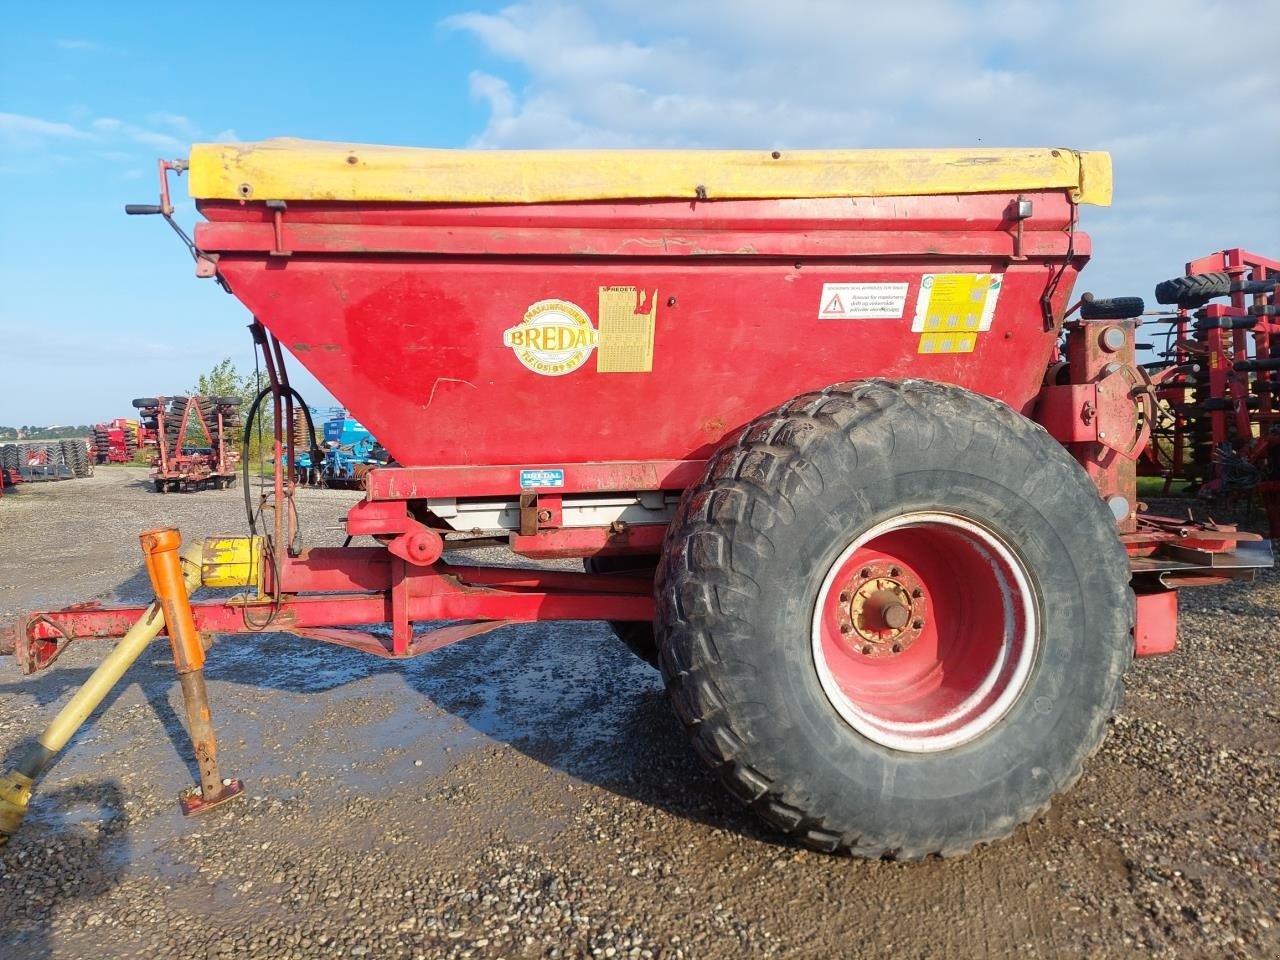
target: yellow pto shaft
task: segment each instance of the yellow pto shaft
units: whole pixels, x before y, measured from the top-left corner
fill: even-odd
[[[45,729],[12,769],[0,776],[0,844],[4,844],[20,825],[27,811],[33,783],[66,744],[166,624],[160,601],[152,603]],[[201,581],[203,544],[196,544],[184,551],[181,558],[181,581],[185,588],[184,596],[197,589]]]

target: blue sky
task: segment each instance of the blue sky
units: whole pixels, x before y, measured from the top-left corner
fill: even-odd
[[[1143,294],[1193,257],[1236,244],[1280,257],[1280,201],[1273,168],[1280,143],[1280,59],[1248,55],[1248,36],[1280,36],[1280,4],[1268,0],[1132,2],[1082,0],[862,3],[851,0],[747,0],[482,3],[223,3],[200,8],[138,3],[10,4],[0,33],[0,423],[87,422],[127,414],[131,397],[183,390],[224,355],[251,364],[244,309],[209,283],[195,280],[187,254],[159,220],[123,217],[122,204],[154,200],[156,156],[184,156],[190,141],[280,136],[447,147],[647,146],[816,147],[1061,145],[1111,151],[1115,162],[1116,206],[1083,211],[1096,251],[1080,287],[1106,294]],[[184,201],[178,216],[190,226],[195,211]]]

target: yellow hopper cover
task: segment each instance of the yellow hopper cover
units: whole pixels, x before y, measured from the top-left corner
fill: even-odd
[[[195,144],[190,154],[190,194],[197,199],[229,199],[398,202],[521,203],[622,199],[701,198],[715,199],[853,197],[954,194],[1066,189],[1074,202],[1109,206],[1112,192],[1110,154],[1057,148],[768,151],[647,150],[643,151],[492,151],[429,149],[334,143],[281,138],[253,143]]]

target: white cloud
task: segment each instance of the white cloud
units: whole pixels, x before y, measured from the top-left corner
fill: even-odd
[[[54,44],[61,49],[74,50],[98,50],[102,49],[102,45],[95,41],[83,39],[68,39],[61,38],[55,39]]]
[[[199,135],[199,128],[187,117],[182,115],[164,111],[148,114],[147,123],[153,127],[165,127],[184,137],[191,139]]]
[[[11,113],[0,113],[0,144],[7,148],[22,149],[40,145],[51,140],[86,139],[88,134],[69,124]]]
[[[179,138],[168,134],[129,125],[124,132],[131,141],[162,151],[185,151],[190,144],[189,140]]]
[[[1183,261],[1227,244],[1249,245],[1275,256],[1280,243],[1280,191],[1274,190],[1274,159],[1280,144],[1280,73],[1273,58],[1248,55],[1244,35],[1280,36],[1280,4],[1267,0],[1177,0],[1117,3],[1112,0],[984,0],[967,4],[929,0],[892,4],[852,3],[839,0],[706,0],[702,3],[620,0],[571,5],[534,0],[493,13],[466,13],[443,20],[444,28],[470,34],[522,79],[518,85],[490,71],[471,75],[471,95],[489,105],[489,120],[473,144],[482,147],[830,147],[1060,145],[1113,152],[1117,204],[1111,210],[1085,209],[1082,219],[1095,238],[1095,260],[1083,282],[1109,294],[1149,292],[1151,281],[1179,272]]]
[[[59,365],[91,366],[109,359],[128,361],[141,359],[180,360],[184,359],[199,360],[208,356],[206,344],[194,340],[181,342],[147,339],[124,341],[117,338],[103,338],[92,334],[54,328],[32,321],[16,320],[9,322],[0,320],[0,333],[14,361],[46,361],[51,356],[57,355]]]
[[[146,128],[111,117],[101,117],[93,120],[89,125],[93,130],[101,134],[112,135],[151,148],[165,151],[184,150],[190,141],[170,134]],[[168,118],[189,124],[185,117],[169,114],[154,114],[148,118],[153,124],[157,122],[157,118]],[[190,132],[194,137],[198,132],[192,127]],[[174,126],[171,121],[165,125]]]
[[[0,113],[0,147],[31,152],[46,151],[58,142],[79,141],[93,146],[92,155],[99,158],[118,160],[146,155],[150,158],[156,153],[183,154],[192,142],[204,136],[197,126],[185,116],[169,113],[154,113],[148,116],[148,127],[105,115],[88,120],[82,109],[76,109],[76,124],[10,113]],[[234,131],[228,129],[217,136],[224,139],[229,133],[234,139]],[[158,126],[167,127],[171,132],[154,128]]]

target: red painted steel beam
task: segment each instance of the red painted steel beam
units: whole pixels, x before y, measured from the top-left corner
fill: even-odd
[[[553,489],[554,494],[681,490],[700,480],[706,466],[706,460],[656,460],[589,463],[550,463],[544,464],[375,468],[368,476],[367,499],[371,501],[510,495],[521,491],[520,472],[531,470],[564,470],[564,485]]]
[[[358,203],[290,200],[284,219],[287,224],[410,226],[437,228],[571,228],[587,230],[749,231],[801,233],[836,229],[878,231],[966,231],[1012,230],[1016,223],[1010,216],[1010,193],[844,198],[718,200],[694,204],[684,200],[637,200],[531,204],[476,204]],[[1026,231],[1060,232],[1070,225],[1075,211],[1063,190],[1022,192],[1034,205],[1034,218],[1023,223]],[[273,225],[276,216],[263,202],[199,200],[196,207],[209,221]],[[198,240],[207,227],[197,224]]]
[[[783,257],[914,256],[924,249],[935,255],[1010,257],[1015,253],[1013,235],[999,231],[912,230],[901,226],[893,230],[848,232],[740,231],[532,227],[528,228],[455,227],[447,231],[425,230],[417,226],[286,223],[281,228],[283,242],[291,254],[471,256],[640,256],[666,258],[745,255]],[[263,223],[203,223],[198,232],[200,250],[228,255],[274,251],[277,242],[275,225]],[[1033,258],[1063,258],[1069,249],[1069,238],[1061,231],[1030,230],[1023,234],[1021,256]],[[1088,254],[1087,241],[1078,235],[1073,253]]]
[[[644,577],[615,577],[564,572],[477,567],[423,568],[388,561],[382,548],[320,549],[284,564],[282,582],[298,589],[378,584],[377,592],[332,592],[283,595],[278,602],[239,603],[211,601],[191,604],[197,628],[202,633],[241,633],[306,628],[369,625],[391,622],[399,611],[407,622],[435,620],[652,620],[653,614],[652,584]],[[32,641],[121,637],[145,611],[145,607],[106,607],[88,604],[60,611],[37,612],[23,618],[17,629]],[[336,555],[349,552],[357,555],[349,558]]]
[[[604,527],[568,528],[541,531],[532,535],[510,534],[509,545],[513,552],[532,558],[571,558],[602,555],[653,554],[660,553],[667,529],[667,524],[628,525],[625,529],[616,532]]]
[[[391,559],[386,550],[380,547],[312,548],[295,557],[284,558],[281,563],[281,591],[286,594],[313,593],[383,592],[391,588]],[[652,591],[652,578],[597,575],[565,571],[463,565],[444,562],[433,567],[416,569],[411,575],[423,581],[440,580],[442,575],[450,577],[464,587],[469,586],[571,593],[628,593],[649,595]]]
[[[651,595],[598,593],[560,594],[535,591],[476,591],[420,596],[408,595],[407,606],[410,622],[441,620],[506,620],[516,622],[559,620],[597,620],[650,621],[654,615]],[[300,628],[376,625],[391,622],[391,599],[381,594],[333,594],[284,597],[278,606],[271,603],[245,605],[211,601],[191,604],[195,623],[201,634],[228,634],[283,631]],[[82,639],[106,639],[122,636],[146,610],[143,606],[39,612],[26,619],[26,635],[33,640]]]

